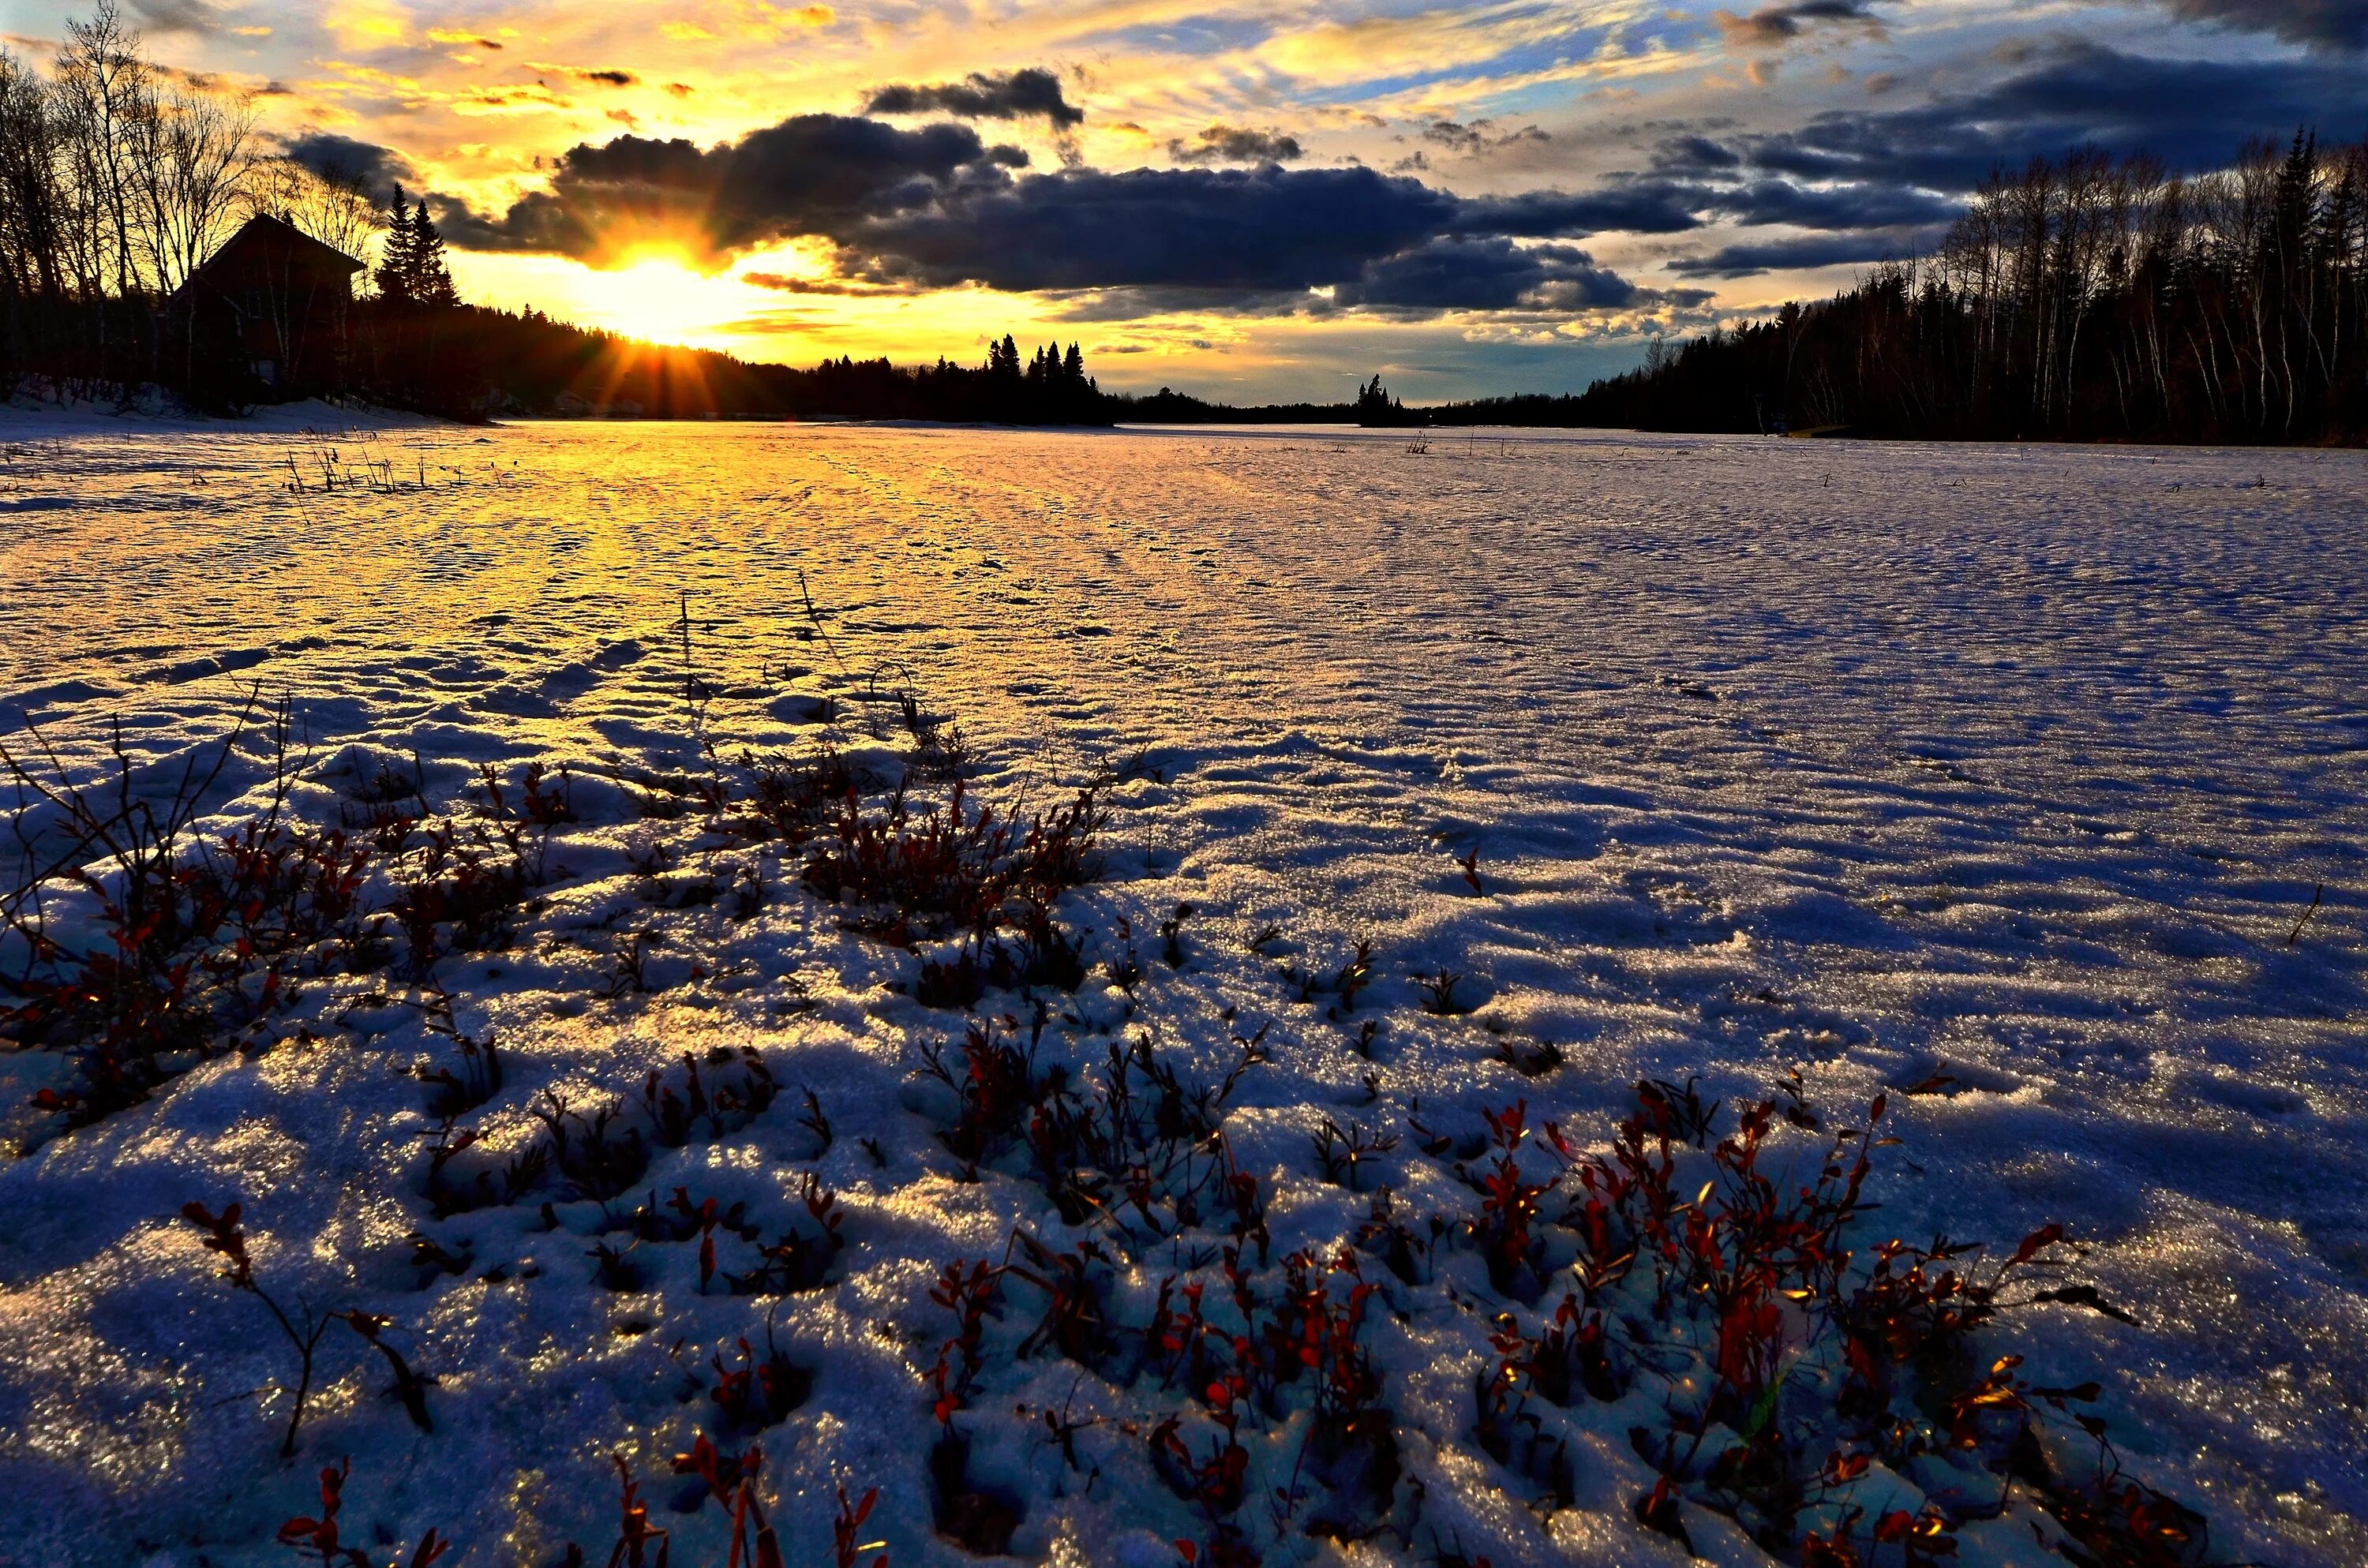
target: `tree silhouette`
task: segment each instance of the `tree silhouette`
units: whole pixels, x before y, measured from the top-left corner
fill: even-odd
[[[399,185],[392,200],[388,233],[375,278],[381,298],[398,304],[452,306],[461,302],[445,257],[445,242],[429,216],[425,199],[409,206]]]
[[[391,302],[406,303],[414,301],[413,284],[416,272],[417,242],[409,218],[402,187],[397,184],[392,199],[387,234],[382,245],[381,261],[374,275],[379,296]]]
[[[454,306],[461,301],[445,257],[445,242],[430,218],[425,199],[416,203],[412,222],[412,297],[419,303],[437,306]]]

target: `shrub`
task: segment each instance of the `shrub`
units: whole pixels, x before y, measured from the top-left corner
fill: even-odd
[[[711,1359],[717,1377],[712,1394],[724,1433],[751,1434],[777,1424],[803,1403],[812,1392],[813,1373],[796,1364],[773,1343],[768,1324],[767,1354],[760,1361],[745,1335],[735,1341],[738,1353],[733,1365],[727,1366],[721,1350]]]
[[[836,749],[825,744],[815,756],[801,758],[744,755],[741,760],[747,780],[744,800],[745,812],[727,824],[746,837],[778,839],[792,848],[803,847],[816,833],[837,822],[846,804],[873,785],[870,776],[849,764]]]
[[[2098,1396],[2096,1384],[2044,1388],[2021,1381],[2012,1355],[1987,1363],[1974,1353],[1975,1336],[2007,1309],[2006,1287],[2063,1244],[2061,1227],[2042,1227],[1995,1265],[1983,1266],[1981,1246],[1938,1240],[1921,1248],[1894,1239],[1864,1251],[1856,1237],[1886,1102],[1878,1096],[1862,1127],[1825,1131],[1803,1174],[1776,1175],[1770,1153],[1779,1122],[1824,1131],[1795,1093],[1782,1119],[1776,1098],[1743,1107],[1722,1139],[1719,1102],[1705,1102],[1692,1079],[1645,1082],[1604,1154],[1579,1155],[1555,1123],[1545,1123],[1543,1147],[1562,1167],[1541,1181],[1525,1167],[1526,1107],[1486,1116],[1496,1158],[1474,1177],[1482,1200],[1469,1233],[1487,1258],[1495,1288],[1519,1300],[1530,1292],[1543,1229],[1562,1228],[1576,1244],[1575,1290],[1534,1333],[1507,1312],[1493,1337],[1500,1363],[1478,1389],[1478,1435],[1500,1462],[1530,1480],[1554,1473],[1526,1402],[1618,1398],[1636,1366],[1692,1392],[1668,1396],[1660,1427],[1635,1426],[1631,1443],[1659,1477],[1634,1506],[1640,1524],[1684,1541],[1688,1504],[1729,1514],[1766,1549],[1831,1565],[1872,1561],[1876,1545],[1918,1563],[1950,1554],[1956,1524],[1998,1512],[2019,1480],[2074,1535],[2120,1516],[2094,1503],[2118,1483],[2084,1483],[2053,1470],[2033,1427]],[[1883,1514],[1867,1532],[1851,1488],[1876,1460],[1914,1480],[1931,1506],[1924,1514]],[[1360,1244],[1405,1247],[1407,1237],[1378,1214]],[[2177,1535],[2184,1520],[2139,1498],[2143,1518]],[[2101,1437],[2102,1423],[2076,1415],[2070,1423]],[[1427,1137],[1426,1152],[1444,1155],[1452,1140]],[[2088,1292],[2034,1293],[2085,1303]]]
[[[1040,1068],[1036,1058],[1050,1010],[1040,1004],[1024,1046],[1016,1018],[972,1023],[956,1065],[936,1046],[925,1051],[924,1068],[956,1092],[960,1111],[939,1140],[968,1166],[1025,1153],[1012,1170],[1039,1179],[1068,1224],[1099,1219],[1124,1234],[1156,1239],[1222,1219],[1239,1235],[1259,1233],[1260,1211],[1256,1179],[1235,1166],[1221,1129],[1225,1109],[1246,1072],[1266,1060],[1259,1047],[1264,1034],[1236,1038],[1237,1060],[1221,1084],[1188,1085],[1160,1058],[1147,1031],[1124,1049],[1113,1042],[1101,1071],[1072,1079],[1065,1067]]]
[[[734,1051],[719,1045],[708,1052],[709,1073],[703,1080],[698,1062],[688,1052],[683,1055],[679,1069],[650,1070],[641,1091],[642,1107],[650,1125],[652,1141],[661,1148],[679,1148],[705,1129],[704,1135],[712,1141],[746,1125],[771,1105],[780,1088],[759,1051],[749,1046]]]
[[[812,890],[827,900],[864,906],[849,924],[884,940],[906,946],[918,935],[987,934],[1018,918],[1028,904],[1046,909],[1061,893],[1099,875],[1089,844],[1106,820],[1091,790],[1081,790],[1070,803],[1031,820],[1024,829],[997,820],[991,807],[968,808],[964,783],[957,779],[942,806],[916,815],[901,785],[881,814],[866,815],[855,796],[844,798],[833,835],[819,845],[807,862],[803,879]]]
[[[369,961],[359,899],[374,854],[370,843],[283,821],[287,795],[302,763],[290,756],[288,714],[275,714],[265,737],[271,749],[269,801],[258,818],[215,840],[196,836],[193,825],[250,725],[253,699],[204,769],[193,759],[165,801],[143,799],[118,733],[111,790],[86,790],[73,784],[53,754],[46,774],[0,746],[0,774],[55,819],[45,839],[18,828],[27,853],[23,881],[0,896],[0,1030],[24,1047],[65,1051],[75,1061],[71,1086],[42,1089],[33,1103],[76,1127],[142,1100],[161,1084],[295,998],[299,981]]]
[[[194,1199],[183,1206],[182,1216],[204,1232],[202,1245],[224,1258],[222,1278],[260,1302],[297,1354],[299,1369],[280,1457],[293,1457],[314,1374],[317,1351],[331,1324],[341,1323],[380,1353],[395,1377],[394,1393],[420,1431],[432,1431],[433,1425],[426,1405],[426,1391],[436,1380],[417,1374],[404,1357],[381,1337],[393,1320],[350,1308],[316,1314],[309,1304],[299,1301],[293,1315],[257,1282],[241,1221],[243,1206],[233,1201],[217,1214]]]

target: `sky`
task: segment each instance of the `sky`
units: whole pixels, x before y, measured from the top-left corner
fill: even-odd
[[[2368,135],[2368,0],[1784,0],[1757,8],[1622,0],[120,0],[156,61],[254,94],[269,143],[301,159],[358,168],[430,200],[465,298],[757,358],[805,365],[826,357],[980,359],[992,338],[1080,344],[1106,388],[1173,387],[1224,401],[1340,400],[1376,372],[1409,401],[1572,390],[1637,361],[1654,335],[1686,335],[1837,290],[1882,260],[1928,255],[1986,173],[2080,145],[2156,153],[2180,171],[2224,165],[2250,135]],[[6,48],[39,62],[88,4],[0,0]]]

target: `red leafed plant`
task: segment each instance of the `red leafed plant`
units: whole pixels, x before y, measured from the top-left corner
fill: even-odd
[[[1001,1272],[982,1260],[965,1267],[960,1260],[948,1264],[929,1293],[932,1301],[956,1313],[957,1333],[942,1344],[928,1377],[933,1392],[933,1417],[951,1431],[953,1414],[962,1409],[984,1368],[984,1335],[985,1319],[997,1293]],[[956,1355],[962,1358],[959,1372],[953,1365]]]
[[[437,1380],[417,1373],[393,1346],[381,1337],[393,1320],[351,1308],[317,1313],[301,1300],[293,1315],[258,1284],[242,1222],[243,1205],[232,1202],[218,1214],[194,1199],[183,1207],[182,1216],[203,1232],[202,1245],[225,1258],[222,1277],[234,1288],[256,1298],[299,1355],[299,1375],[281,1449],[282,1458],[292,1458],[313,1378],[319,1344],[333,1324],[343,1323],[385,1358],[397,1381],[393,1392],[421,1431],[433,1430],[425,1394]]]
[[[352,967],[365,945],[358,905],[373,852],[370,844],[287,820],[287,800],[303,760],[291,752],[292,717],[283,707],[261,726],[272,769],[269,804],[236,832],[209,838],[195,829],[239,744],[256,730],[257,692],[206,764],[193,758],[166,800],[151,800],[135,786],[135,766],[116,736],[112,787],[80,787],[38,730],[29,731],[43,766],[0,744],[0,778],[53,820],[41,834],[20,834],[27,851],[24,879],[0,892],[0,1037],[73,1058],[73,1081],[35,1095],[33,1106],[77,1127],[144,1099],[165,1081],[292,1000],[302,977]],[[81,941],[65,933],[75,913],[97,939]]]
[[[877,1486],[869,1489],[860,1501],[851,1503],[843,1482],[837,1486],[837,1510],[833,1522],[834,1555],[835,1568],[858,1568],[861,1554],[884,1546],[884,1541],[858,1542],[857,1538],[881,1496]],[[868,1568],[887,1568],[890,1554],[882,1550],[871,1561]]]
[[[785,1568],[785,1561],[756,1488],[764,1460],[760,1450],[753,1447],[741,1456],[722,1452],[703,1435],[695,1439],[693,1449],[674,1459],[676,1474],[698,1476],[706,1485],[709,1494],[731,1512],[731,1533],[727,1568]]]
[[[342,1491],[350,1474],[351,1461],[347,1458],[335,1467],[324,1467],[319,1471],[320,1510],[318,1517],[292,1517],[281,1524],[276,1536],[279,1542],[325,1564],[343,1564],[349,1568],[373,1568],[370,1557],[359,1548],[342,1544],[337,1519],[342,1505]],[[408,1561],[408,1568],[427,1568],[444,1556],[452,1545],[433,1528],[427,1531]]]

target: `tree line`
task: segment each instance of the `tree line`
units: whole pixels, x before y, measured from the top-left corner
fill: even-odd
[[[1771,319],[1655,351],[1644,367],[1567,399],[1503,400],[1433,411],[1434,423],[1513,422],[1708,431],[1843,429],[1883,437],[2355,444],[2368,438],[2368,142],[2328,148],[2305,130],[2286,142],[2253,141],[2226,170],[2176,178],[2150,155],[2113,159],[2088,150],[1991,175],[1931,258],[1887,264],[1832,301],[1786,307]]]
[[[655,416],[807,415],[1109,425],[1118,405],[1088,376],[1079,345],[1040,347],[1027,361],[1009,335],[991,345],[984,365],[902,368],[845,359],[807,369],[743,364],[723,355],[644,345],[556,322],[540,312],[507,312],[462,303],[426,200],[373,191],[371,171],[292,158],[261,135],[253,98],[154,64],[114,0],[101,0],[89,19],[68,23],[64,43],[45,72],[0,48],[0,398],[34,381],[54,394],[108,399],[158,385],[202,406],[235,406],[275,394],[251,373],[247,358],[199,331],[200,307],[184,285],[248,220],[270,216],[368,267],[359,297],[339,293],[306,367],[334,393],[455,415],[599,411]]]
[[[361,255],[382,222],[360,170],[318,172],[265,146],[252,98],[153,64],[112,0],[102,0],[90,19],[67,23],[65,40],[46,74],[0,48],[0,391],[38,375],[63,391],[91,393],[149,382],[174,387],[199,377],[182,286],[249,217],[269,214],[345,254]]]

